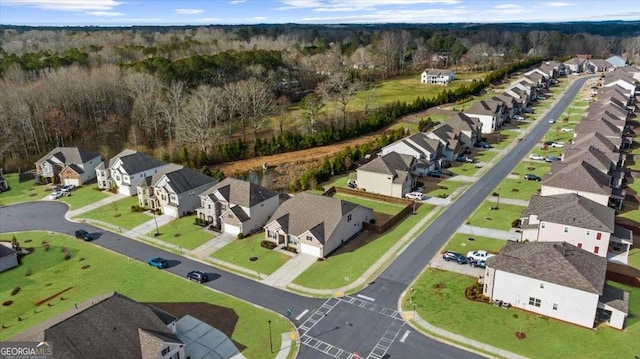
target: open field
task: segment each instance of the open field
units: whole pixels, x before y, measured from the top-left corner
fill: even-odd
[[[135,212],[131,211],[131,206],[138,204],[138,198],[134,196],[119,200],[85,213],[81,214],[78,218],[85,219],[90,219],[105,222],[124,229],[131,229],[148,221],[153,220],[154,217],[141,212]]]
[[[520,218],[521,214],[525,207],[500,203],[497,210],[491,210],[491,208],[496,206],[496,203],[484,201],[478,208],[470,218],[468,224],[472,226],[508,231],[512,228],[511,225],[514,220]]]
[[[8,183],[11,189],[6,192],[0,193],[0,205],[9,205],[14,203],[38,200],[43,198],[51,192],[51,187],[43,185],[36,185],[34,180],[31,180],[20,183],[18,178],[18,174],[12,174],[5,174],[4,176]]]
[[[196,216],[186,216],[172,221],[164,226],[159,227],[159,236],[154,236],[156,231],[155,229],[147,234],[147,236],[156,238],[165,242],[170,243],[188,250],[194,249],[199,246],[214,238],[216,234],[200,226],[194,224]]]

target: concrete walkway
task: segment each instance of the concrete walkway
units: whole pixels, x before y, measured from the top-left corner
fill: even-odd
[[[109,195],[109,197],[103,199],[92,203],[83,207],[73,210],[69,211],[65,214],[65,218],[69,219],[103,206],[107,205],[125,198],[129,196],[121,194],[114,194],[107,192]]]
[[[225,233],[220,233],[213,238],[207,242],[192,250],[188,252],[188,255],[196,258],[203,259],[207,257],[216,251],[230,243],[238,237],[231,234]]]
[[[444,206],[442,207],[449,205],[451,201],[447,198],[431,197],[430,197],[422,202],[425,203],[437,206]]]
[[[175,219],[174,217],[164,214],[160,215],[157,215],[150,220],[132,229],[124,231],[123,235],[128,237],[133,238],[140,236],[147,236],[147,234],[169,223]]]
[[[292,345],[291,333],[282,333],[281,336],[281,346],[277,354],[276,359],[286,359],[288,356],[290,349]],[[231,358],[234,359],[236,358]]]
[[[520,206],[528,207],[530,201],[526,200],[522,200],[509,198],[505,198],[501,196],[499,200],[500,203],[515,205]],[[498,197],[496,196],[489,196],[486,201],[497,203],[498,201]]]
[[[282,288],[286,288],[294,279],[307,269],[314,263],[317,262],[317,258],[308,254],[303,253],[299,253],[262,281],[265,284]]]
[[[504,240],[512,240],[514,241],[520,239],[520,234],[513,229],[511,231],[507,231],[491,229],[467,225],[463,225],[458,229],[458,233],[462,233],[466,234],[479,236],[492,238]]]

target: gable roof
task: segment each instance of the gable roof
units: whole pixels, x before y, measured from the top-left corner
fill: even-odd
[[[48,160],[53,157],[57,159],[62,163],[66,165],[73,164],[81,165],[101,155],[97,152],[76,147],[56,147],[38,160],[36,163],[40,164]]]
[[[615,210],[584,197],[578,195],[574,193],[545,196],[535,195],[531,197],[528,207],[523,212],[523,216],[537,215],[539,220],[554,223],[606,232],[613,233],[615,229]]]
[[[564,64],[571,65],[579,65],[583,64],[586,60],[582,58],[574,57],[564,62]]]
[[[610,166],[612,163],[614,168],[621,159],[621,154],[616,152],[611,151],[607,149],[602,150],[596,145],[592,145],[576,147],[572,145],[563,147],[562,158],[570,162],[574,161],[587,153],[591,153],[595,151],[599,153],[594,156],[605,157],[608,159]],[[598,161],[602,161],[600,158]],[[594,163],[593,161],[590,163]]]
[[[597,132],[607,137],[622,137],[622,130],[616,126],[616,125],[605,119],[600,120],[602,121],[582,121],[575,127],[574,132],[579,134],[582,133],[590,133]]]
[[[170,332],[164,323],[149,306],[138,303],[118,293],[112,295],[88,308],[45,330],[45,340],[55,342],[56,357],[67,358],[104,358],[108,357],[131,358],[142,358],[142,353],[139,329],[174,340],[178,340],[176,336]]]
[[[0,244],[0,258],[12,255],[18,252],[11,247],[9,247],[2,244]]]
[[[217,180],[192,169],[178,165],[172,164],[168,166],[171,169],[167,171],[162,171],[162,175],[158,176],[159,174],[154,175],[154,181],[152,182],[152,186],[156,186],[159,180],[165,176],[168,180],[168,184],[176,194],[182,194],[207,184],[213,184],[217,182]]]
[[[528,242],[530,243],[508,241],[507,245],[503,247],[498,255],[487,259],[487,267],[575,289],[600,295],[604,289],[607,264],[607,259],[576,247],[566,242]]]
[[[499,111],[501,104],[500,102],[493,100],[483,100],[475,102],[467,109],[463,112],[468,116],[479,115],[494,116]]]
[[[279,195],[279,193],[248,181],[246,181],[228,177],[203,192],[200,196],[212,196],[214,192],[218,191],[228,203],[239,205],[246,208],[250,208],[271,198]]]
[[[133,150],[126,149],[109,160],[109,169],[116,163],[119,158],[122,163],[122,165],[126,173],[130,175],[145,171],[150,169],[168,164],[146,154]]]
[[[588,192],[610,196],[613,191],[609,186],[611,180],[610,176],[602,172],[586,161],[580,161],[571,163],[553,162],[551,172],[547,174],[543,177],[542,185],[578,191]]]
[[[472,132],[478,130],[482,127],[482,122],[477,118],[469,116],[462,112],[457,112],[450,115],[449,119],[446,123],[452,130],[463,131],[468,131]],[[495,101],[489,100],[495,103],[499,105],[499,103]]]
[[[578,134],[574,139],[572,144],[566,147],[573,148],[587,148],[593,146],[605,152],[609,151],[613,152],[617,152],[621,145],[622,140],[619,138],[610,138],[605,136],[598,132],[585,132],[587,133]]]
[[[385,147],[392,147],[400,143],[404,144],[420,154],[432,153],[436,154],[440,145],[441,145],[439,141],[435,139],[429,138],[426,133],[422,132],[418,132],[408,137],[403,138]]]
[[[612,67],[612,64],[607,61],[608,60],[600,59],[592,59],[588,62],[599,68],[607,68]]]
[[[428,74],[426,75],[437,76],[448,76],[452,74],[453,72],[452,70],[440,69],[427,69],[422,72]]]
[[[413,163],[415,159],[413,156],[405,154],[401,154],[394,152],[390,152],[367,163],[356,170],[390,175],[393,177],[393,182],[400,183],[404,183]]]
[[[303,192],[296,195],[292,198],[282,203],[267,223],[275,221],[281,226],[284,232],[291,235],[298,236],[306,231],[310,230],[323,245],[330,238],[343,217],[354,210],[359,207],[368,208],[348,201],[337,199],[330,197]]]
[[[615,164],[611,160],[604,152],[593,146],[589,146],[589,147],[580,151],[573,151],[570,153],[563,153],[563,161],[568,163],[584,161],[587,162],[596,168],[605,173],[609,172]]]

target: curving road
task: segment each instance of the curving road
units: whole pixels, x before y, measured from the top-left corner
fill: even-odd
[[[437,341],[412,331],[396,310],[398,301],[403,292],[457,229],[485,199],[488,195],[545,134],[549,127],[547,118],[558,118],[587,78],[581,78],[573,83],[540,124],[533,129],[523,140],[485,175],[447,208],[393,261],[375,281],[357,295],[336,299],[321,300],[304,297],[262,284],[228,272],[92,226],[67,221],[64,216],[67,209],[66,204],[55,202],[30,202],[0,208],[0,232],[8,232],[32,230],[44,230],[73,235],[75,230],[81,228],[100,235],[92,243],[144,262],[151,256],[160,256],[178,264],[166,270],[182,277],[189,271],[197,269],[208,271],[212,280],[204,285],[282,314],[292,309],[291,321],[300,329],[302,344],[300,350],[300,358],[338,358],[351,359],[357,357],[352,353],[359,352],[359,357],[372,359],[393,358],[416,358],[425,357],[427,352],[429,358],[478,358],[476,354]]]

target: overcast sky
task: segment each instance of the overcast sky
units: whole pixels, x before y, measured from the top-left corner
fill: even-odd
[[[395,22],[418,23],[470,22],[547,22],[613,20],[640,20],[640,0],[591,0],[531,1],[459,0],[211,0],[207,1],[171,0],[0,0],[0,23],[16,25],[101,25],[106,26],[129,25],[192,25],[215,24],[298,23],[386,23]]]

